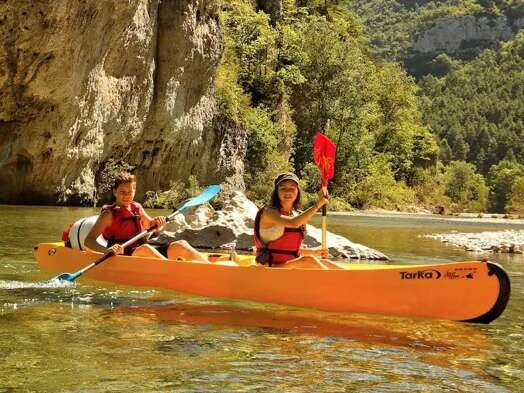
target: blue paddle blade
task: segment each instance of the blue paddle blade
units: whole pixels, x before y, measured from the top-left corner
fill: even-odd
[[[196,206],[200,205],[209,201],[219,193],[221,189],[221,185],[210,185],[201,193],[197,196],[189,200],[177,210],[184,215],[186,211]]]
[[[78,278],[78,277],[82,274],[78,272],[76,273],[63,273],[56,277],[51,280],[65,281],[72,282]]]

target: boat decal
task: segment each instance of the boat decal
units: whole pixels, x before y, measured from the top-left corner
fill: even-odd
[[[450,270],[446,271],[445,276],[446,279],[474,279],[477,273],[478,269],[475,267],[471,267],[467,268],[457,268]]]
[[[53,256],[56,252],[57,251],[56,248],[50,248],[48,251],[48,255],[51,256]]]
[[[403,271],[399,272],[402,280],[426,279],[438,279],[443,275],[438,270],[430,269],[426,270],[412,271]]]

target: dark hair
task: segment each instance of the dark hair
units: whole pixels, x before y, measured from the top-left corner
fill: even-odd
[[[119,186],[121,184],[132,183],[136,183],[135,176],[131,174],[128,172],[120,172],[115,178],[113,189],[116,190]]]
[[[280,183],[275,185],[268,206],[275,208],[279,210],[280,210],[282,206],[281,207],[280,199],[278,195],[278,186]],[[298,210],[300,209],[301,203],[301,191],[300,187],[297,182],[298,195],[293,203],[293,209]]]

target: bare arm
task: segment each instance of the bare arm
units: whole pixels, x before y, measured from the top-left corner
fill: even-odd
[[[110,211],[104,210],[100,215],[88,234],[84,242],[85,246],[90,250],[99,252],[104,253],[108,251],[108,249],[99,244],[96,240],[103,231],[112,224],[112,214]]]
[[[271,208],[265,208],[261,218],[261,224],[260,224],[262,228],[269,228],[270,226],[277,225],[285,227],[296,228],[306,224],[321,207],[328,201],[322,194],[317,203],[305,211],[298,215],[293,217],[281,215],[277,209]]]
[[[141,220],[143,227],[147,229],[151,227],[153,224],[153,218],[142,209],[141,212]]]
[[[325,250],[320,247],[315,247],[317,248],[301,248],[299,251],[299,255],[302,256],[309,255],[314,256],[318,256],[323,258],[327,258],[329,255],[329,251]]]
[[[166,223],[166,218],[163,216],[152,217],[147,214],[143,208],[141,211],[141,220],[144,227],[144,228],[148,229],[155,225],[157,226],[157,229],[161,229]]]

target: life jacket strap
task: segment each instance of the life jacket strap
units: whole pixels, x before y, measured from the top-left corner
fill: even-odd
[[[269,268],[273,266],[273,255],[275,254],[290,255],[296,258],[300,256],[298,252],[287,250],[276,249],[267,247],[262,247],[260,251],[256,258],[257,263],[264,265],[268,264]]]

